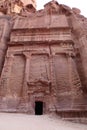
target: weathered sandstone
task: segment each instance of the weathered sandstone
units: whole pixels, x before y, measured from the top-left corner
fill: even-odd
[[[29,3],[24,5],[23,0],[16,1],[12,2],[13,1],[7,1],[7,5],[9,5],[8,2],[10,2],[11,7],[5,6],[6,2],[2,2],[0,8],[1,13],[0,18],[0,72],[1,76],[0,83],[0,111],[13,112],[24,112],[28,113],[33,114],[37,113],[36,107],[42,107],[42,114],[54,112],[63,117],[87,117],[87,57],[87,19],[80,14],[80,10],[76,8],[71,9],[71,8],[65,5],[60,4],[56,1],[52,1],[46,4],[43,10],[36,11],[36,4]],[[15,6],[19,6],[16,10]]]

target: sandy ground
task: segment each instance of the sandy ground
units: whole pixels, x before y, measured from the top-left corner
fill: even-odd
[[[4,113],[0,113],[0,130],[87,130],[87,125],[78,124],[76,123],[66,122],[56,118],[57,117],[47,116],[49,115],[37,116],[32,115],[34,116],[23,114],[12,114]]]

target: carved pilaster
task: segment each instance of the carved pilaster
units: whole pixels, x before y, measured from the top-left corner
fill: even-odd
[[[28,87],[27,83],[29,80],[29,76],[30,64],[30,60],[31,56],[29,52],[25,52],[23,53],[26,59],[25,69],[24,78],[23,91],[23,96],[26,101],[28,101],[28,97],[29,99],[28,94]]]
[[[52,111],[56,110],[57,100],[57,91],[56,87],[57,87],[55,76],[55,74],[54,69],[55,71],[54,64],[54,58],[55,54],[53,54],[49,56],[49,70],[50,74],[51,88],[51,100],[49,100],[49,107],[50,111]]]
[[[81,86],[82,88],[80,78],[78,73],[77,70],[75,63],[75,62],[72,57],[72,54],[70,53],[66,56],[68,56],[68,62],[69,76],[69,83],[71,90],[71,96],[73,101],[72,102],[72,108],[74,104],[75,106],[75,99],[77,99],[82,96]]]
[[[4,67],[1,77],[1,83],[2,89],[1,92],[3,97],[4,95],[2,94],[5,94],[7,96],[11,95],[10,88],[11,87],[13,87],[9,85],[10,81],[11,71],[14,58],[14,56],[12,55],[10,55],[6,57],[6,61]]]
[[[30,62],[31,56],[29,52],[24,52],[23,54],[25,55],[26,59],[25,74],[25,76],[27,83],[29,79],[29,74],[30,66]]]

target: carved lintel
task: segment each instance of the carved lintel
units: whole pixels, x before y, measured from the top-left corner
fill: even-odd
[[[51,81],[47,80],[40,79],[33,82],[29,82],[28,80],[27,85],[30,86],[35,86],[40,83],[43,87],[45,85],[46,86],[50,86],[51,85]]]
[[[39,86],[37,87],[35,86],[31,88],[28,88],[27,94],[31,94],[35,93],[33,94],[38,93],[49,94],[50,92],[50,88],[49,87],[45,87]]]

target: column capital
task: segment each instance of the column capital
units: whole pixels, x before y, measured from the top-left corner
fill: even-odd
[[[75,57],[75,53],[73,52],[66,52],[66,55],[69,57]]]
[[[23,52],[23,53],[26,58],[30,58],[31,55],[30,52]]]
[[[14,58],[14,54],[8,54],[7,53],[6,58]]]

